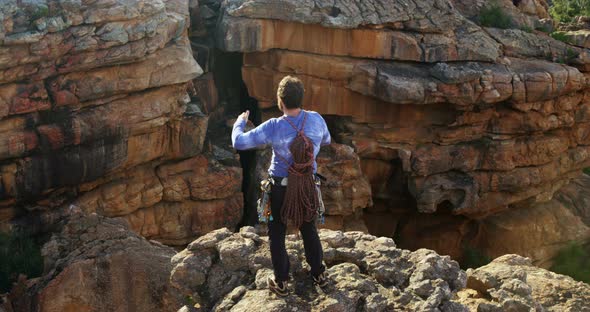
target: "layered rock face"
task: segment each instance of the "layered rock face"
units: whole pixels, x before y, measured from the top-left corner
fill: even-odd
[[[499,6],[513,21],[514,29],[485,28],[474,23],[486,2],[436,0],[414,2],[386,1],[282,1],[228,0],[218,30],[219,45],[223,50],[244,52],[242,73],[250,95],[258,100],[265,118],[277,115],[274,102],[277,83],[284,75],[292,74],[301,78],[306,86],[305,106],[327,116],[332,134],[338,142],[350,145],[360,157],[362,170],[370,181],[374,205],[367,209],[367,224],[380,234],[401,236],[401,241],[435,247],[441,252],[460,257],[462,248],[469,244],[482,245],[480,239],[485,220],[551,200],[555,192],[581,173],[581,169],[590,165],[588,123],[590,52],[583,46],[574,46],[555,40],[543,32],[520,30],[542,28],[547,25],[547,4],[543,1],[499,1]],[[451,236],[449,240],[433,239],[433,235]],[[410,233],[423,234],[421,239]]]
[[[550,267],[552,258],[565,246],[571,241],[586,242],[590,239],[590,176],[584,175],[575,179],[555,193],[552,200],[532,206],[525,205],[501,214],[487,218],[481,223],[480,243],[479,248],[493,258],[509,253],[515,253],[535,260],[535,265],[543,267]]]
[[[3,1],[0,7],[0,113],[1,202],[0,215],[2,225],[24,213],[30,219],[30,212],[39,212],[45,223],[49,223],[73,204],[89,212],[96,212],[110,217],[121,216],[129,220],[133,229],[146,237],[158,239],[169,244],[186,244],[194,237],[219,227],[234,226],[241,220],[242,210],[241,178],[242,172],[236,157],[223,151],[228,145],[205,140],[209,119],[186,93],[186,83],[204,73],[193,57],[187,35],[189,20],[188,1],[132,0],[86,2],[56,1]]]

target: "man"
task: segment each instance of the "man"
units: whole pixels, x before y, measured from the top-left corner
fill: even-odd
[[[271,217],[268,226],[268,233],[270,242],[271,258],[274,270],[274,279],[268,279],[269,289],[279,296],[284,296],[288,294],[287,284],[289,272],[289,260],[285,245],[285,238],[287,227],[286,213],[289,212],[289,216],[299,229],[303,238],[306,260],[311,268],[311,273],[314,283],[321,287],[326,286],[328,282],[325,273],[325,267],[323,263],[323,252],[315,224],[315,218],[301,208],[293,208],[293,202],[299,199],[284,201],[286,195],[298,193],[294,196],[318,199],[315,189],[307,188],[305,193],[291,191],[299,178],[312,179],[317,169],[315,158],[319,152],[320,146],[330,144],[331,138],[326,123],[319,113],[302,109],[302,103],[304,95],[303,83],[297,78],[287,75],[279,84],[277,92],[278,107],[284,113],[283,117],[270,119],[249,132],[243,133],[249,116],[249,111],[242,113],[235,122],[232,133],[232,142],[235,149],[244,150],[271,144],[273,152],[270,167],[268,171],[274,182],[271,188]],[[305,173],[305,164],[299,164],[295,156],[299,157],[297,151],[292,148],[295,142],[303,142],[306,148],[309,148],[309,174]],[[302,218],[293,218],[296,214]],[[286,187],[291,187],[289,192]],[[318,207],[306,207],[314,209]],[[290,211],[294,209],[299,211]]]

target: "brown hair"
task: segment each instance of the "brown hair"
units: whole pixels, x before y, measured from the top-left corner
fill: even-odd
[[[279,84],[277,91],[277,96],[283,104],[284,108],[289,109],[301,108],[304,94],[304,87],[302,82],[300,79],[293,76],[285,76]]]

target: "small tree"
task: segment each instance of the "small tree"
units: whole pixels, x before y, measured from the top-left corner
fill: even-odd
[[[505,13],[500,5],[496,1],[490,5],[482,8],[479,15],[478,19],[480,24],[485,27],[491,27],[503,29],[507,29],[513,27],[513,22],[511,17]]]
[[[482,251],[476,248],[472,247],[465,247],[462,260],[460,264],[463,269],[467,269],[471,268],[475,269],[487,265],[493,260]]]
[[[24,274],[29,278],[41,276],[43,269],[43,259],[41,253],[40,246],[36,243],[34,238],[30,234],[23,231],[16,231],[10,234],[0,233],[0,293],[6,292],[10,290],[12,283],[16,281],[19,274]]]
[[[557,273],[567,275],[579,281],[590,283],[590,253],[585,246],[575,242],[571,242],[571,243],[559,251],[558,255],[554,259],[554,263],[550,270]]]
[[[572,22],[575,17],[580,16],[590,16],[590,0],[553,0],[552,6],[550,9],[550,13],[555,20],[566,23]]]

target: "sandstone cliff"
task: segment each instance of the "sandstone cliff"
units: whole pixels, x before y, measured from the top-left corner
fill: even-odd
[[[4,225],[18,217],[29,228],[36,217],[41,225],[51,224],[72,205],[110,217],[124,216],[137,233],[172,245],[185,244],[195,237],[219,227],[236,225],[242,217],[241,169],[234,155],[218,151],[227,148],[227,144],[205,140],[209,119],[186,93],[186,83],[204,73],[194,58],[187,35],[189,23],[188,1],[121,0],[108,2],[36,1],[31,2],[3,1],[0,6],[0,129],[1,187],[0,222]]]
[[[548,266],[557,250],[570,240],[587,241],[590,235],[587,191],[590,179],[580,176],[582,168],[590,166],[589,52],[585,25],[567,31],[570,44],[555,40],[540,30],[551,26],[545,0],[497,1],[500,8],[512,21],[512,29],[482,27],[477,20],[489,1],[437,0],[433,1],[211,0],[195,1],[129,0],[76,2],[62,0],[24,1],[11,0],[0,3],[0,227],[6,231],[16,224],[44,233],[73,207],[107,216],[125,218],[134,232],[169,245],[181,246],[214,229],[252,223],[257,181],[266,167],[264,150],[238,156],[229,147],[229,121],[242,110],[251,109],[255,124],[278,114],[274,104],[276,84],[285,74],[295,74],[307,84],[306,106],[325,115],[336,144],[324,150],[318,159],[320,172],[330,179],[324,187],[328,228],[369,231],[379,236],[395,237],[400,246],[415,250],[425,246],[459,260],[466,246],[477,248],[494,257],[514,252],[531,257],[537,265]]]
[[[520,213],[534,216],[550,210],[558,219],[565,218],[566,210],[547,208],[546,202],[573,177],[581,176],[581,169],[590,165],[587,115],[589,91],[590,50],[583,44],[572,45],[556,40],[540,30],[550,25],[545,1],[498,1],[498,6],[513,23],[508,30],[477,25],[482,9],[492,5],[485,1],[300,1],[229,0],[222,9],[217,33],[218,45],[222,50],[244,52],[242,74],[250,95],[257,99],[264,119],[277,115],[274,103],[276,83],[286,74],[295,74],[307,85],[306,106],[328,116],[332,133],[338,142],[352,146],[361,159],[361,167],[371,184],[373,205],[366,209],[365,219],[370,230],[379,234],[399,237],[402,245],[414,248],[428,246],[459,259],[465,246],[472,245],[498,255],[513,247],[502,236],[494,237],[494,224]],[[588,240],[587,226],[581,221],[584,217],[573,217],[573,222],[580,225],[565,240],[558,230],[546,230],[545,238],[553,241]],[[546,263],[555,252],[535,255],[535,260]]]

